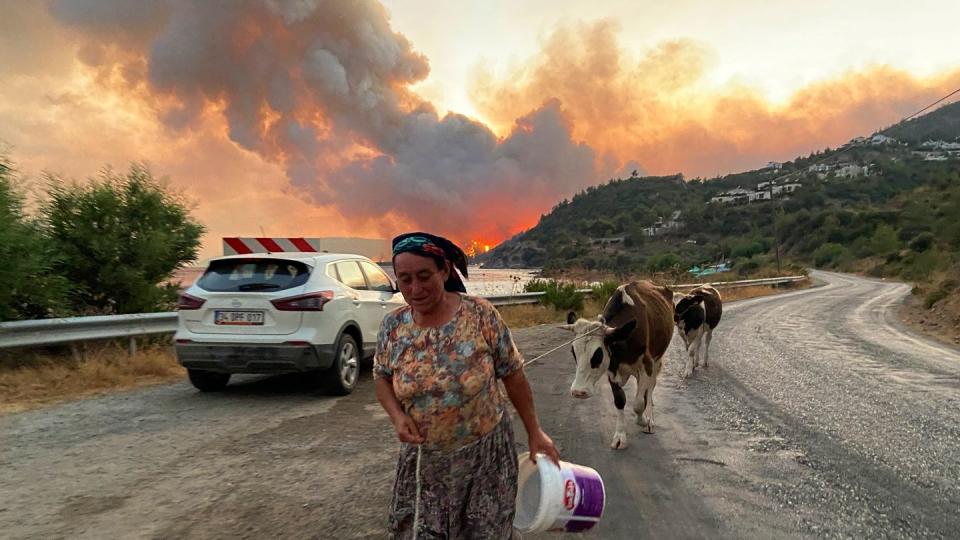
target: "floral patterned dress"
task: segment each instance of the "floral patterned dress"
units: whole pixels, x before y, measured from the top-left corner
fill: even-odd
[[[406,306],[386,315],[380,330],[374,368],[375,377],[390,380],[397,397],[425,440],[422,450],[420,520],[416,538],[507,538],[511,536],[516,494],[517,460],[511,423],[503,418],[507,400],[497,381],[523,368],[522,361],[509,330],[494,307],[485,299],[461,294],[461,302],[451,321],[441,327],[421,327],[414,322],[412,310]],[[400,453],[390,518],[390,529],[393,538],[412,538],[416,487],[416,445],[402,444]]]

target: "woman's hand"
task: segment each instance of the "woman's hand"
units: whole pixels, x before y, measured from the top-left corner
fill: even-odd
[[[407,414],[400,414],[394,421],[394,426],[398,439],[402,442],[412,444],[420,444],[424,442],[424,438],[420,434],[414,421]]]
[[[544,454],[559,466],[560,454],[551,438],[546,433],[541,430],[537,430],[529,435],[528,445],[531,459],[535,464],[537,454]]]

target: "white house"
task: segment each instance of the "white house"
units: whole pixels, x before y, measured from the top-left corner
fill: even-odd
[[[874,145],[889,144],[897,143],[896,139],[878,133],[872,136],[870,143]]]
[[[765,167],[767,169],[778,170],[782,169],[783,165],[783,163],[779,162],[769,161]]]
[[[960,150],[960,142],[949,142],[941,140],[928,140],[923,142],[920,146],[926,148],[945,150]]]
[[[837,177],[846,178],[851,178],[868,174],[868,167],[854,164],[847,164],[838,168],[835,173]]]
[[[788,183],[778,187],[783,193],[791,193],[803,186],[801,183]]]

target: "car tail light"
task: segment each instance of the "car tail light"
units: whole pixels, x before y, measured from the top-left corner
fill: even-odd
[[[193,340],[189,339],[176,339],[176,343],[179,344],[186,344],[193,343]]]
[[[206,301],[205,299],[198,298],[188,294],[181,294],[178,299],[177,306],[177,310],[193,310],[200,309]]]
[[[333,291],[322,291],[314,293],[273,300],[271,302],[276,309],[282,311],[322,311],[325,304],[333,299],[334,295]]]

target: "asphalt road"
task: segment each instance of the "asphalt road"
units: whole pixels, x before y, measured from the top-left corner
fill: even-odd
[[[683,361],[677,337],[654,396],[656,433],[650,436],[629,425],[630,447],[618,452],[607,447],[614,428],[614,401],[606,389],[584,402],[568,396],[574,362],[565,349],[528,368],[544,427],[556,439],[565,459],[597,468],[605,480],[609,500],[603,521],[589,536],[600,538],[643,538],[958,537],[960,522],[960,352],[909,333],[896,322],[896,310],[908,286],[816,272],[824,287],[729,304],[714,338],[710,366],[683,383],[677,376]],[[200,394],[184,383],[138,390],[0,417],[0,538],[382,538],[396,449],[391,429],[375,401],[368,373],[352,396],[341,398],[321,397],[297,377],[245,378],[218,395]],[[516,331],[520,349],[530,358],[562,342],[569,335],[549,326]],[[518,441],[526,441],[518,423]]]

